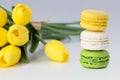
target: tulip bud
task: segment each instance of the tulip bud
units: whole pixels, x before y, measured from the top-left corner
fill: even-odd
[[[0,10],[0,27],[2,27],[6,24],[7,20],[7,14],[1,7]]]
[[[32,17],[32,13],[31,9],[27,6],[23,4],[20,4],[16,5],[12,12],[12,18],[15,24],[25,25],[29,23]]]
[[[28,29],[24,26],[15,24],[15,25],[10,26],[9,30],[8,31],[7,38],[9,43],[12,45],[22,46],[28,42],[29,38],[29,33]]]
[[[20,48],[17,47],[12,45],[9,45],[1,49],[0,54],[0,67],[7,67],[17,64],[19,61],[21,56],[21,52]]]
[[[3,45],[7,44],[8,40],[7,42],[7,30],[6,29],[1,27],[0,30],[0,47],[5,46]]]
[[[63,43],[57,40],[52,40],[48,42],[45,46],[45,52],[46,54],[51,60],[59,62],[64,62],[68,61],[69,53],[68,51],[63,44]]]

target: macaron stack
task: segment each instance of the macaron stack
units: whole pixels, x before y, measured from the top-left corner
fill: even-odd
[[[81,46],[83,49],[80,54],[80,58],[81,56],[80,61],[81,65],[88,68],[103,68],[107,66],[109,62],[109,55],[108,51],[104,50],[108,47],[109,41],[107,33],[106,34],[105,30],[107,26],[108,18],[108,14],[103,11],[99,10],[86,10],[82,11],[80,18],[81,18],[80,26],[87,30],[85,30],[82,32],[81,33],[81,38],[80,36],[81,42]]]

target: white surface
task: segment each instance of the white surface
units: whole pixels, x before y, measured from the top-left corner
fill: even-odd
[[[70,55],[70,59],[68,63],[58,63],[50,61],[47,58],[44,54],[43,50],[43,46],[40,44],[38,49],[35,54],[31,57],[30,56],[30,61],[28,64],[24,63],[21,63],[15,66],[8,68],[0,68],[0,80],[46,80],[119,80],[120,78],[119,73],[120,75],[120,59],[120,55],[119,51],[120,47],[120,39],[119,35],[120,33],[119,20],[120,8],[119,10],[120,4],[119,6],[120,1],[118,0],[42,0],[44,1],[38,0],[0,0],[0,4],[10,10],[10,9],[12,5],[16,5],[18,3],[24,3],[31,7],[33,11],[33,20],[37,20],[35,21],[42,20],[49,20],[52,22],[67,22],[80,20],[79,19],[80,14],[83,9],[91,9],[89,8],[96,9],[100,9],[106,11],[108,14],[109,12],[109,24],[107,30],[108,35],[109,33],[110,41],[110,45],[107,49],[110,53],[111,58],[110,59],[110,63],[107,68],[101,69],[90,69],[84,68],[79,64],[79,60],[80,56],[79,57],[80,50],[82,50],[80,46],[80,42],[79,37],[73,37],[71,42],[65,42],[66,47],[69,49]]]

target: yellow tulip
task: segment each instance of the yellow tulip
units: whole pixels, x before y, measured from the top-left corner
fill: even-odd
[[[8,31],[7,38],[9,43],[12,45],[22,46],[28,42],[29,38],[29,32],[27,28],[21,25],[13,24],[15,25],[10,26],[9,30]]]
[[[31,9],[27,6],[23,4],[17,4],[13,10],[12,13],[12,18],[15,23],[16,24],[25,25],[29,23],[32,17],[32,13]]]
[[[54,61],[61,62],[67,62],[69,57],[69,52],[68,51],[63,44],[63,43],[57,40],[52,40],[48,42],[45,46],[45,52],[48,57],[49,58]]]
[[[19,61],[21,56],[21,52],[20,48],[12,45],[9,45],[1,49],[0,54],[0,67],[7,67],[17,64]]]
[[[7,20],[7,14],[1,7],[0,10],[0,27],[2,27],[6,24]]]
[[[5,46],[3,45],[7,44],[8,40],[7,42],[7,30],[6,29],[1,27],[0,30],[0,47]]]

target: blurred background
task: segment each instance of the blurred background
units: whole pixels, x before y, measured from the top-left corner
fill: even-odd
[[[11,10],[11,6],[13,6],[19,3],[23,3],[27,5],[31,8],[33,12],[33,16],[32,20],[35,21],[40,21],[49,20],[51,22],[64,22],[79,21],[80,19],[80,14],[82,10],[87,9],[96,9],[103,10],[109,14],[109,22],[108,26],[107,31],[109,31],[110,36],[115,37],[118,33],[120,28],[118,27],[119,21],[120,8],[119,10],[120,4],[119,6],[120,1],[118,0],[110,0],[112,1],[104,0],[99,0],[101,1],[93,0],[89,0],[91,1],[85,0],[0,0],[0,5],[1,5],[9,10]],[[117,36],[115,40],[115,42],[120,40],[120,38]],[[115,36],[112,36],[113,35]]]

